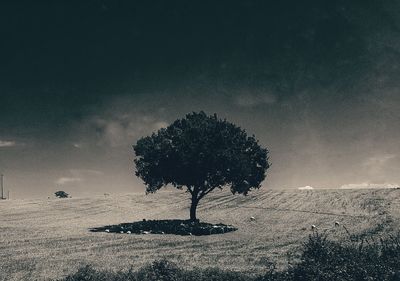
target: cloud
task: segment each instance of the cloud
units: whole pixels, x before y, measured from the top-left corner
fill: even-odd
[[[90,119],[87,122],[84,126],[84,131],[93,133],[97,140],[97,145],[107,145],[112,147],[116,147],[128,145],[132,145],[133,141],[143,136],[149,135],[150,133],[158,130],[161,128],[168,126],[168,123],[155,117],[149,115],[127,114],[115,114],[110,116],[94,116]]]
[[[72,146],[78,149],[82,148],[84,146],[80,143],[73,143]]]
[[[96,176],[103,175],[104,173],[100,171],[92,169],[72,169],[71,168],[70,173],[74,178],[78,178],[81,179],[86,177],[87,176]]]
[[[18,144],[14,141],[10,141],[0,140],[0,147],[13,147],[17,145]]]
[[[57,179],[55,183],[59,185],[63,185],[69,183],[79,182],[83,180],[81,178],[67,177],[59,177],[61,178]]]
[[[378,183],[385,182],[388,180],[388,176],[393,167],[399,166],[397,162],[396,164],[397,154],[391,154],[383,153],[381,154],[377,154],[367,158],[361,163],[361,166],[368,175],[368,177],[363,179],[366,180],[364,181]],[[394,180],[398,180],[395,177]]]
[[[397,157],[396,156],[395,154],[384,154],[382,155],[378,155],[371,157],[367,158],[363,164],[364,166],[373,167],[379,167],[385,165],[391,160]]]
[[[235,104],[242,107],[252,107],[262,105],[268,105],[273,104],[276,102],[276,98],[273,94],[267,93],[259,93],[255,92],[257,93],[250,93],[240,94],[236,96],[235,100]]]
[[[160,121],[155,123],[154,122],[153,127],[154,129],[158,130],[162,128],[166,128],[169,124],[163,121]]]
[[[71,169],[67,172],[68,176],[64,176],[57,179],[55,182],[58,185],[64,185],[72,183],[78,183],[90,181],[90,180],[95,179],[104,174],[103,172],[97,170],[91,169]]]

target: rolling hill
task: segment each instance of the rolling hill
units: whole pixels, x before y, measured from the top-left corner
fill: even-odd
[[[88,228],[147,219],[184,219],[188,217],[189,196],[183,192],[167,191],[151,195],[136,194],[101,196],[90,198],[16,200],[0,201],[0,280],[43,280],[61,277],[76,270],[81,265],[90,264],[100,268],[119,270],[131,267],[136,268],[156,259],[165,258],[176,262],[185,267],[208,267],[217,266],[228,269],[259,273],[263,271],[270,261],[276,262],[279,268],[287,265],[287,253],[294,255],[311,232],[311,225],[315,225],[320,232],[328,232],[332,239],[347,239],[349,233],[363,237],[387,235],[400,229],[400,189],[331,190],[262,190],[254,192],[247,196],[232,195],[225,191],[217,191],[202,200],[199,206],[198,215],[201,220],[214,223],[221,222],[239,227],[238,231],[220,235],[203,236],[147,235],[99,233],[89,232]],[[335,222],[339,222],[339,226],[335,226]]]

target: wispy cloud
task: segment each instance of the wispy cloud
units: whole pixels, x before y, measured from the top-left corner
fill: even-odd
[[[81,178],[67,177],[61,177],[54,182],[59,185],[63,185],[69,183],[79,182],[83,180]]]
[[[81,179],[86,177],[87,176],[94,176],[103,175],[104,173],[98,170],[90,169],[72,169],[71,168],[70,173],[74,178],[79,178]]]
[[[397,157],[396,156],[395,154],[381,154],[383,155],[378,155],[367,158],[363,164],[364,166],[373,167],[381,166],[385,165],[391,160]]]
[[[104,173],[98,170],[90,169],[71,169],[65,172],[65,176],[59,178],[54,182],[58,185],[64,185],[74,183],[80,183],[89,181],[95,179],[104,174]]]
[[[368,180],[376,182],[385,182],[387,179],[388,171],[392,169],[393,167],[397,165],[397,154],[393,154],[383,153],[379,154],[378,153],[367,158],[363,161],[361,166],[368,175]]]
[[[156,122],[153,124],[153,128],[157,130],[161,129],[162,128],[166,128],[169,124],[163,121],[158,121],[160,122]]]
[[[114,115],[104,117],[100,116],[93,116],[85,125],[85,132],[93,132],[97,139],[99,145],[107,145],[114,147],[129,145],[136,139],[142,136],[148,135],[152,132],[169,125],[166,122],[155,117],[147,115],[137,116],[133,114],[122,114],[118,115]]]
[[[18,144],[14,141],[4,140],[0,140],[0,147],[13,147],[17,145]]]
[[[72,146],[78,149],[81,149],[83,146],[83,144],[79,143],[73,143]]]

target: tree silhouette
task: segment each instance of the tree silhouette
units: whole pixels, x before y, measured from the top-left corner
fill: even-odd
[[[134,161],[136,165],[136,175],[142,179],[146,186],[146,193],[153,193],[169,184],[179,189],[186,188],[191,195],[190,219],[196,221],[196,209],[200,200],[215,189],[229,186],[233,194],[237,193],[246,195],[252,189],[258,189],[265,178],[266,172],[270,165],[268,161],[268,150],[261,147],[254,136],[248,136],[244,130],[228,121],[219,119],[216,114],[209,116],[202,112],[187,114],[185,118],[177,120],[167,127],[161,129],[149,136],[139,139],[134,147],[136,157]]]

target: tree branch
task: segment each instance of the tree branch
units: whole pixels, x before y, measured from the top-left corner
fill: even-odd
[[[187,190],[193,197],[194,192],[193,194],[193,191],[192,191],[190,186],[187,186]]]
[[[217,187],[215,186],[211,188],[210,189],[205,191],[199,194],[201,195],[197,198],[200,200],[201,199],[206,195],[212,191]]]

